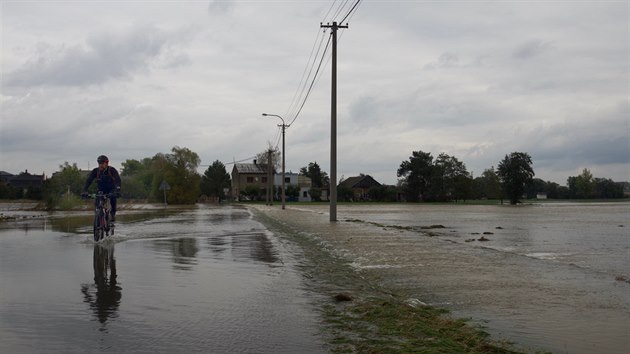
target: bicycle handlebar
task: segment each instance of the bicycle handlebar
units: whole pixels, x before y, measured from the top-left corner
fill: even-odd
[[[94,193],[85,195],[85,198],[88,199],[96,199],[100,197],[102,198],[106,198],[117,197],[117,193],[108,193],[96,192],[98,193]]]

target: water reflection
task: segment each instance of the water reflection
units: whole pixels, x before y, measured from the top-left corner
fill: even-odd
[[[196,264],[197,262],[195,258],[199,250],[197,246],[197,240],[193,238],[184,238],[175,240],[172,244],[173,262],[175,263],[174,267],[178,269],[187,270],[192,269],[192,266]]]
[[[114,255],[114,244],[105,246],[101,245],[94,245],[93,261],[94,277],[94,284],[82,284],[81,289],[84,296],[84,302],[88,303],[94,314],[100,323],[106,323],[108,319],[117,317],[122,295],[121,291],[122,289],[117,281],[117,274],[116,263]]]

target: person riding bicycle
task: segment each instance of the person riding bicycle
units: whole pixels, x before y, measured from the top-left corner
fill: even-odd
[[[120,194],[121,180],[119,173],[114,167],[109,167],[109,159],[104,155],[100,155],[97,159],[98,167],[92,170],[87,179],[82,192],[82,197],[87,197],[87,190],[96,178],[98,190],[102,192],[110,195],[111,212],[112,222],[115,221],[116,209],[116,202],[117,198]]]

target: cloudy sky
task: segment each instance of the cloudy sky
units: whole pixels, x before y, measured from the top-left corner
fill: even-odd
[[[248,158],[278,143],[280,119],[260,116],[264,112],[281,115],[291,125],[286,131],[286,169],[296,171],[313,160],[330,172],[330,62],[326,60],[301,113],[295,118],[311,66],[316,67],[330,32],[324,33],[319,23],[342,19],[355,1],[264,1],[11,1],[1,0],[0,171],[53,174],[65,161],[93,169],[97,155],[108,154],[114,167],[125,161],[169,152],[173,146],[186,147],[199,154],[204,166],[217,159],[227,164]],[[595,176],[629,181],[629,38],[627,1],[420,1],[364,0],[346,20],[350,27],[339,31],[338,64],[338,178],[367,173],[384,183],[395,184],[398,165],[416,150],[457,156],[477,176],[514,150],[530,153],[537,177],[564,185],[569,177],[588,167]]]

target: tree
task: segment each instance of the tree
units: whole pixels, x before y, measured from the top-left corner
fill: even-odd
[[[413,151],[411,156],[408,161],[403,161],[397,171],[397,176],[402,178],[402,185],[407,196],[407,200],[411,202],[416,202],[425,197],[429,187],[431,180],[433,165],[433,158],[431,154],[420,151]]]
[[[310,188],[309,192],[308,192],[311,197],[312,200],[315,201],[321,201],[321,197],[322,193],[321,188],[313,187],[311,188]]]
[[[267,165],[269,160],[268,153],[270,149],[272,153],[271,159],[272,157],[272,164],[273,168],[277,170],[281,168],[281,153],[278,148],[273,148],[272,149],[271,144],[268,149],[264,151],[257,154],[255,158],[258,164],[260,164]]]
[[[520,152],[514,152],[506,156],[499,164],[497,174],[501,181],[505,195],[508,197],[512,205],[517,204],[525,191],[528,183],[530,183],[534,175],[531,158],[528,153]]]
[[[80,195],[85,182],[84,178],[82,178],[81,173],[76,163],[70,164],[66,161],[64,164],[59,166],[59,171],[53,174],[52,178],[44,185],[43,195],[49,208],[53,208],[59,206],[60,202],[65,199],[67,201]],[[95,184],[93,184],[91,188],[95,190]]]
[[[594,186],[594,182],[593,177],[590,171],[585,168],[580,175],[576,177],[575,183],[577,198],[592,198],[592,193]]]
[[[122,182],[122,186],[121,190],[123,198],[136,199],[147,199],[151,193],[151,187],[153,179],[152,162],[152,158],[145,158],[141,161],[133,159],[128,159],[122,163],[122,170],[121,174]]]
[[[549,197],[548,188],[548,183],[543,180],[539,178],[533,178],[531,182],[527,186],[526,190],[526,194],[528,199],[532,199],[537,198],[538,193],[543,192],[547,193],[548,198]]]
[[[216,159],[207,169],[201,179],[201,192],[206,195],[219,198],[219,201],[225,199],[224,190],[226,188],[230,189],[231,183],[231,178],[224,164],[220,161]]]
[[[311,162],[306,166],[301,168],[300,173],[311,179],[312,187],[320,189],[327,187],[330,183],[329,178],[326,172],[323,172],[317,162]],[[311,195],[313,198],[315,196]]]
[[[164,192],[158,189],[164,180],[170,185],[171,189],[167,192],[167,199],[170,203],[177,204],[192,204],[196,202],[200,194],[200,182],[201,178],[196,170],[200,162],[199,156],[194,152],[186,148],[181,148],[175,145],[172,149],[170,154],[159,153],[154,156],[151,163],[152,177],[152,194],[155,199],[160,199]]]
[[[146,169],[142,162],[134,159],[127,159],[126,161],[122,162],[121,167],[122,165],[121,177],[137,175]]]
[[[484,170],[481,176],[474,179],[474,198],[484,199],[497,199],[501,198],[501,186],[499,178],[495,171],[494,166],[490,167],[492,168]]]
[[[296,185],[288,185],[286,188],[286,195],[289,200],[294,200],[294,201],[298,200],[298,199],[300,195],[300,187]]]
[[[396,201],[397,197],[397,190],[395,186],[380,185],[382,186],[377,186],[371,187],[368,191],[368,195],[371,201],[387,202],[392,202]]]
[[[454,199],[466,199],[469,188],[469,174],[464,163],[459,161],[456,157],[450,156],[442,152],[436,159],[431,170],[430,190],[430,199],[434,200],[443,201]]]
[[[623,190],[623,183],[615,183],[612,179],[598,178],[594,178],[594,195],[598,198],[623,198],[624,195]]]

